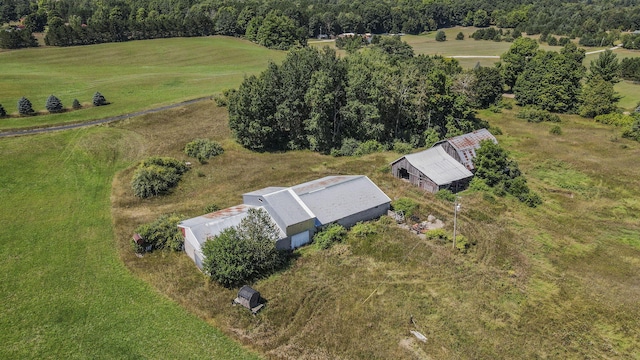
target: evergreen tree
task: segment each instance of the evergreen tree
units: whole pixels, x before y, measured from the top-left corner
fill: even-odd
[[[620,81],[620,65],[616,54],[612,51],[607,49],[607,50],[601,53],[600,54],[597,59],[591,61],[590,66],[590,77],[597,77],[599,76],[602,80],[607,81],[612,83],[616,83]]]
[[[17,108],[20,115],[34,115],[34,111],[32,107],[32,103],[25,97],[23,97],[18,101],[17,106]]]
[[[92,101],[94,106],[100,106],[107,105],[108,103],[105,98],[100,92],[96,92],[93,97]]]
[[[616,103],[620,100],[620,96],[615,92],[613,83],[604,79],[600,75],[596,75],[589,78],[585,85],[582,93],[580,97],[580,105],[579,114],[583,117],[593,118],[599,115],[608,114],[616,111],[617,108]]]
[[[0,118],[3,117],[5,117],[7,115],[6,111],[2,105],[1,103],[0,105]]]
[[[50,95],[47,100],[45,106],[47,110],[51,113],[57,113],[62,111],[63,109],[63,105],[59,99],[55,96],[54,95]]]
[[[465,37],[463,33],[461,32],[459,32],[456,36],[456,40],[464,40]]]
[[[82,106],[78,100],[76,99],[74,99],[72,104],[72,108],[76,110],[80,109]]]

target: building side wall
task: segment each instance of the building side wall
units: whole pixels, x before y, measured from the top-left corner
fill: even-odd
[[[437,192],[439,189],[438,185],[412,165],[406,158],[402,158],[392,165],[392,175],[398,178],[402,178],[400,175],[400,169],[405,169],[409,172],[409,177],[408,181],[414,185],[426,191],[433,193]]]
[[[346,228],[349,228],[359,222],[372,220],[378,218],[383,215],[387,214],[387,212],[390,208],[390,203],[386,203],[376,207],[365,210],[360,212],[341,219],[336,222]]]
[[[461,158],[459,153],[456,148],[453,147],[450,143],[446,141],[439,145],[445,150],[445,152],[462,164],[466,165],[462,158]]]

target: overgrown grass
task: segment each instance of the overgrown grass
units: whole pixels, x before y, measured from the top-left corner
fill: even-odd
[[[634,300],[640,295],[639,279],[640,255],[637,243],[640,184],[640,169],[632,165],[640,152],[639,144],[623,140],[610,141],[612,128],[576,117],[563,117],[563,135],[549,135],[548,124],[531,124],[515,118],[518,108],[497,114],[487,111],[479,114],[504,130],[498,140],[516,157],[532,188],[543,195],[546,204],[533,210],[510,198],[497,198],[479,193],[462,193],[462,209],[458,218],[458,232],[477,243],[468,254],[455,254],[448,245],[422,239],[394,225],[375,225],[376,231],[320,252],[313,247],[300,248],[291,267],[254,285],[268,301],[267,307],[255,318],[246,310],[224,305],[236,294],[209,282],[183,254],[156,253],[139,260],[126,245],[133,228],[161,213],[176,211],[197,216],[211,201],[227,207],[241,202],[241,193],[267,186],[290,185],[331,174],[367,174],[393,199],[405,196],[421,203],[417,215],[424,220],[430,213],[445,221],[447,232],[452,230],[452,205],[392,177],[384,168],[398,155],[391,153],[373,154],[358,158],[335,158],[305,151],[273,154],[250,153],[229,140],[225,110],[206,103],[176,111],[152,115],[117,125],[147,140],[147,155],[180,156],[183,144],[195,136],[206,136],[222,142],[226,152],[205,165],[196,165],[173,194],[163,198],[139,201],[128,190],[131,169],[118,174],[114,182],[113,209],[117,242],[127,267],[194,313],[221,327],[224,331],[271,358],[295,357],[342,358],[400,358],[426,356],[434,358],[634,357],[640,347],[636,320],[640,315]],[[425,344],[414,341],[408,331],[415,329],[428,336]]]
[[[219,331],[173,303],[147,283],[132,275],[123,265],[115,248],[111,217],[109,216],[111,183],[114,173],[127,166],[144,151],[134,134],[123,130],[102,127],[43,135],[0,140],[0,153],[4,154],[0,167],[0,194],[2,226],[0,230],[0,338],[0,359],[48,358],[250,358],[255,357],[226,337]]]
[[[0,53],[0,66],[2,73],[0,80],[0,102],[8,113],[17,113],[16,105],[19,98],[26,97],[32,102],[35,111],[44,112],[46,100],[50,94],[56,95],[66,108],[71,108],[74,99],[78,99],[83,105],[83,109],[60,114],[18,118],[0,119],[0,129],[40,126],[59,123],[84,121],[135,112],[140,110],[205,96],[210,96],[225,89],[236,87],[244,76],[262,71],[269,60],[278,61],[284,57],[284,52],[271,51],[242,39],[217,37],[160,39],[64,48],[34,48]],[[98,90],[112,104],[96,108],[91,106],[92,96]]]

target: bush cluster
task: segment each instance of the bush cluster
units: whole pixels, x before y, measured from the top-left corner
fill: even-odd
[[[402,211],[405,217],[411,217],[418,208],[419,204],[415,200],[405,197],[401,197],[391,203],[393,210],[397,212]]]
[[[197,159],[200,163],[204,163],[210,158],[222,154],[224,151],[222,147],[218,142],[208,139],[196,139],[186,144],[184,151],[187,156],[193,157]]]
[[[151,246],[153,250],[170,249],[168,250],[179,251],[183,249],[184,239],[180,230],[177,226],[179,222],[185,219],[184,216],[176,214],[171,214],[167,215],[162,215],[154,221],[150,223],[142,225],[136,228],[135,232],[141,235],[144,240],[144,244],[141,246],[133,242],[137,252],[143,252],[145,246]]]
[[[177,185],[182,176],[189,168],[184,163],[176,159],[168,157],[150,157],[142,162],[134,173],[132,181],[132,188],[135,196],[142,198],[146,198],[164,194]]]
[[[314,235],[313,241],[319,249],[327,249],[331,247],[334,243],[342,242],[347,234],[347,230],[342,226],[338,224],[331,224],[319,232]]]
[[[623,114],[619,113],[611,113],[609,114],[599,115],[594,118],[595,121],[601,123],[615,126],[620,127],[629,127],[634,123],[635,119],[633,116]]]
[[[519,111],[516,117],[526,120],[533,123],[548,122],[561,122],[560,118],[557,114],[553,114],[547,111],[531,107],[525,107]]]
[[[382,152],[387,150],[386,146],[375,140],[369,140],[362,142],[360,142],[352,138],[344,139],[340,149],[334,149],[330,152],[332,156],[362,156],[378,152]],[[405,149],[404,143],[399,144],[400,148]]]

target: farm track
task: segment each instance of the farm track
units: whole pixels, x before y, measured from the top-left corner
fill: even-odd
[[[211,100],[211,97],[203,97],[181,102],[156,108],[106,118],[84,122],[75,123],[63,125],[55,125],[46,127],[4,131],[0,132],[0,138],[38,134],[73,129],[81,128],[109,123],[123,120],[135,117],[154,113],[192,104],[207,100]]]

